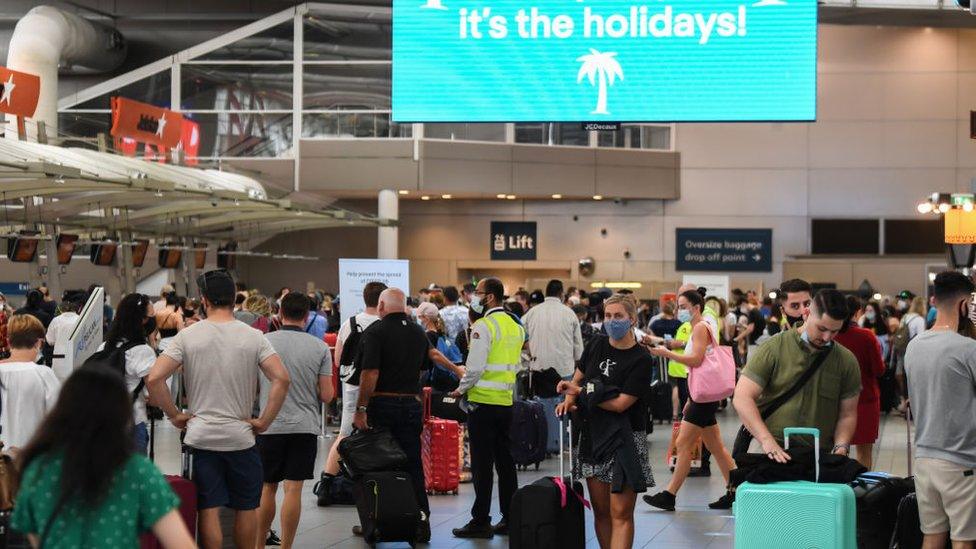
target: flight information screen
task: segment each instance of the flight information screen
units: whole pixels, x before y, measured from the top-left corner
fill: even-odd
[[[623,0],[562,0],[531,3],[518,0],[393,0],[392,117],[397,122],[583,122],[762,121],[812,121],[816,114],[817,0],[668,0],[642,3]]]

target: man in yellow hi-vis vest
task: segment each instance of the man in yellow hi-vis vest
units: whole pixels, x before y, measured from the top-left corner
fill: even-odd
[[[455,394],[464,395],[468,404],[468,426],[470,441],[472,480],[476,495],[472,510],[472,519],[466,526],[452,530],[454,535],[461,538],[492,538],[494,534],[507,535],[507,521],[510,502],[517,488],[516,466],[511,455],[509,431],[512,419],[513,396],[517,370],[521,362],[521,351],[526,340],[525,328],[502,308],[504,297],[504,286],[498,278],[485,278],[478,283],[470,305],[474,312],[483,316],[472,326],[465,374]],[[494,527],[491,522],[490,510],[493,485],[493,469],[497,470],[501,520]]]

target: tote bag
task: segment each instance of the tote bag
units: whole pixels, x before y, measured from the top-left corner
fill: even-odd
[[[710,349],[707,344],[704,358],[700,366],[693,368],[689,368],[688,387],[690,396],[694,402],[701,403],[715,402],[729,397],[733,394],[735,386],[735,365],[731,347],[719,345],[713,334],[711,326],[706,326],[709,335]]]

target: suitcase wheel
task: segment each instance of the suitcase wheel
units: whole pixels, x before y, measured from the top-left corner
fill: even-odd
[[[452,494],[456,496],[457,495],[459,494],[459,490],[457,489],[456,489],[452,491]]]

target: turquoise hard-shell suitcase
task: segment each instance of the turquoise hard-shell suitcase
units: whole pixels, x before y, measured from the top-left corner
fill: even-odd
[[[765,484],[744,483],[737,488],[733,512],[735,519],[735,548],[740,549],[856,549],[856,513],[854,493],[850,486],[843,484],[822,484],[806,481]],[[784,432],[784,447],[788,448],[790,435],[813,435],[816,445],[819,449],[819,430],[812,428],[786,428]],[[819,480],[819,457],[815,451],[815,475]]]

